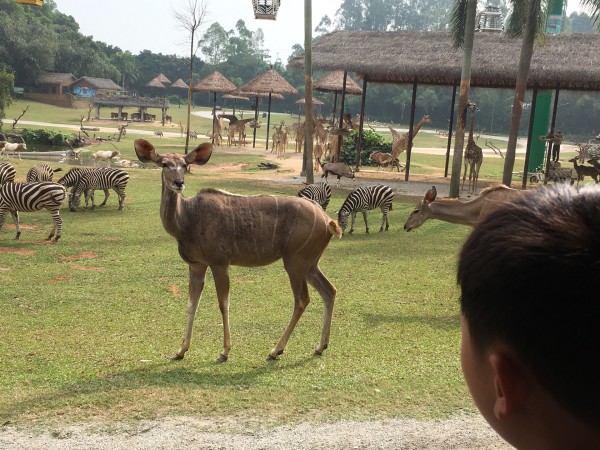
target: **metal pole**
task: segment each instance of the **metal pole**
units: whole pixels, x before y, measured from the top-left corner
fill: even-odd
[[[255,122],[253,132],[253,148],[255,148],[256,138],[256,133],[258,122],[258,101],[259,97],[257,96],[256,95],[255,114]]]
[[[213,114],[212,139],[212,143],[214,146],[215,138],[215,130],[216,110],[216,90],[213,94]]]
[[[530,117],[528,133],[528,138],[526,148],[525,160],[524,164],[522,185],[522,189],[526,190],[527,186],[528,176],[529,170],[528,172],[529,163],[532,141],[532,132],[534,124],[535,113],[538,93],[538,88],[536,85],[533,90]]]
[[[361,165],[362,149],[363,128],[364,122],[364,116],[366,99],[367,83],[367,78],[366,75],[363,79],[363,84],[361,102],[360,118],[358,139],[356,149],[356,159],[355,170],[359,172],[359,166]]]
[[[449,161],[451,146],[453,129],[453,125],[454,111],[456,96],[457,87],[456,83],[453,87],[452,99],[451,104],[449,124],[448,132],[447,147],[445,166],[444,177],[448,177],[448,171]]]
[[[268,118],[267,122],[266,141],[266,150],[270,149],[269,148],[269,141],[270,121],[270,114],[271,106],[272,96],[271,92],[269,92],[268,105]]]
[[[340,108],[339,123],[339,132],[340,132],[337,143],[336,156],[335,162],[340,162],[341,149],[343,138],[343,134],[341,134],[342,130],[343,119],[345,99],[346,88],[347,76],[347,71],[344,71],[343,79],[343,83]]]
[[[550,134],[554,135],[555,124],[557,112],[559,95],[559,87],[557,87],[555,93],[554,103],[550,128]],[[548,140],[547,147],[548,145],[545,164],[544,179],[544,184],[547,184],[551,155],[552,148],[553,142]]]
[[[312,68],[312,0],[305,0],[304,6],[305,6],[304,16],[305,22],[305,60],[304,65],[305,71],[304,75],[305,89],[305,134],[302,170],[301,176],[306,176],[306,182],[310,184],[314,183],[313,160],[313,108],[312,95],[313,91]]]
[[[405,181],[409,181],[410,163],[413,139],[413,134],[414,120],[416,105],[417,82],[415,80],[413,83],[413,90],[411,102],[411,112],[409,129],[407,145],[407,150],[405,172]]]

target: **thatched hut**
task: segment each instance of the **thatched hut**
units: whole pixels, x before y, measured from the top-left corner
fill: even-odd
[[[213,92],[213,108],[212,112],[213,116],[212,142],[214,145],[215,135],[216,104],[216,93],[228,93],[236,89],[236,85],[229,80],[218,71],[215,71],[210,74],[196,83],[193,87],[193,90],[199,92]]]
[[[247,95],[256,96],[256,104],[255,119],[258,120],[258,96],[269,96],[268,106],[267,133],[266,138],[266,148],[268,151],[269,139],[271,101],[275,95],[294,95],[298,94],[298,90],[289,84],[276,70],[272,69],[258,75],[253,79],[241,86],[236,92],[238,95]],[[256,129],[254,129],[253,138],[253,147],[255,146],[256,136]]]

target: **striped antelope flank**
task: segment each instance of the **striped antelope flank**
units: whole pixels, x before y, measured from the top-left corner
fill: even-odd
[[[9,163],[0,163],[0,186],[6,183],[13,183],[16,175],[16,171],[13,165]]]
[[[331,189],[327,182],[321,182],[319,183],[311,184],[305,187],[298,192],[298,197],[305,198],[314,201],[320,205],[325,211],[330,201],[331,195]]]
[[[369,233],[367,217],[367,211],[380,208],[383,214],[380,232],[384,230],[384,223],[386,232],[389,228],[388,211],[392,209],[392,203],[394,196],[394,192],[390,187],[382,185],[374,185],[359,188],[349,194],[338,213],[338,222],[343,231],[347,228],[348,216],[351,215],[351,225],[349,233],[352,234],[354,230],[354,225],[357,212],[362,212],[366,229],[366,233]]]
[[[76,211],[79,204],[81,195],[84,194],[85,198],[85,209],[91,197],[92,211],[95,207],[94,200],[94,191],[98,189],[105,190],[105,195],[111,187],[117,194],[119,198],[119,210],[124,209],[125,195],[125,189],[129,180],[129,174],[125,170],[108,168],[102,168],[97,170],[81,174],[79,181],[72,189],[72,196],[70,206],[70,211]],[[106,205],[107,194],[105,200],[100,206]]]
[[[54,221],[54,225],[53,229],[46,240],[51,240],[54,236],[54,242],[58,241],[62,234],[62,220],[59,213],[60,208],[66,197],[66,190],[64,186],[50,182],[35,182],[33,183],[7,183],[0,187],[0,229],[2,228],[7,213],[10,212],[16,227],[16,240],[20,237],[19,217],[18,212],[32,212],[47,209],[51,214]]]
[[[26,178],[26,182],[52,181],[54,173],[62,170],[61,168],[53,169],[47,164],[43,162],[43,164],[32,166],[27,173]]]
[[[317,204],[297,197],[265,195],[251,196],[236,195],[213,189],[206,189],[189,198],[183,198],[184,178],[190,164],[203,165],[210,159],[212,151],[211,143],[203,143],[185,155],[173,153],[159,155],[151,143],[137,138],[134,145],[138,158],[145,163],[153,163],[162,168],[162,189],[160,215],[165,231],[176,239],[180,256],[189,265],[188,316],[183,342],[173,359],[182,359],[190,346],[194,319],[205,282],[205,276],[209,266],[213,276],[223,324],[223,350],[217,361],[225,362],[232,347],[229,322],[230,265],[249,267],[265,266],[282,259],[289,278],[294,297],[294,307],[292,317],[278,342],[268,355],[267,360],[273,360],[283,353],[290,336],[310,301],[307,282],[321,295],[324,305],[321,340],[314,353],[320,355],[328,347],[336,289],[320,270],[318,263],[333,235],[341,236],[341,229]],[[141,226],[140,233],[146,233]]]

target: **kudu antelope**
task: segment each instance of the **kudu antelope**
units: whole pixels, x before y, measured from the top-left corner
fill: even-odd
[[[137,156],[142,162],[153,163],[162,168],[162,192],[160,215],[165,230],[177,240],[179,254],[189,266],[189,286],[188,317],[183,342],[173,359],[182,359],[190,346],[194,318],[204,285],[206,271],[210,267],[214,280],[223,323],[223,350],[217,362],[225,362],[232,346],[229,323],[229,265],[251,267],[264,266],[281,259],[288,274],[294,297],[294,307],[291,319],[279,341],[270,352],[267,359],[271,360],[282,354],[291,334],[309,302],[308,281],[322,297],[324,304],[323,326],[320,343],[314,352],[319,355],[328,347],[336,289],[319,269],[318,262],[333,235],[341,236],[339,225],[327,215],[319,205],[301,198],[284,196],[241,196],[214,189],[206,189],[189,198],[182,197],[186,167],[192,164],[203,165],[210,159],[212,151],[211,143],[203,143],[186,155],[172,153],[160,155],[149,141],[137,139],[134,145]]]
[[[434,186],[425,193],[424,197],[421,201],[415,208],[406,221],[404,228],[407,232],[415,229],[422,225],[427,219],[436,219],[456,224],[473,226],[483,217],[499,207],[503,204],[514,200],[524,191],[513,189],[503,185],[497,185],[482,190],[476,198],[472,200],[464,202],[454,199],[441,199],[436,201],[437,192]]]

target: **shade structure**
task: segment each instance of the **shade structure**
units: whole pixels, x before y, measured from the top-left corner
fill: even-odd
[[[165,88],[165,87],[159,79],[155,77],[155,78],[151,80],[145,84],[146,87],[159,88]]]
[[[320,100],[314,97],[312,97],[312,101],[313,107],[317,106],[318,113],[320,116],[321,112],[321,106],[325,103]],[[300,118],[300,113],[301,109],[305,104],[305,100],[307,100],[303,97],[294,103],[299,104],[298,117],[298,121]]]
[[[209,75],[201,80],[193,86],[193,90],[199,92],[213,92],[213,112],[212,144],[214,144],[215,135],[216,105],[216,96],[217,92],[222,93],[227,93],[236,89],[236,86],[218,71],[214,71]]]
[[[187,83],[186,83],[180,78],[175,82],[171,84],[172,89],[173,88],[188,89],[189,87]]]
[[[333,71],[313,83],[313,89],[318,91],[329,92],[342,92],[343,88],[344,71]],[[346,78],[346,88],[345,93],[350,94],[358,95],[362,94],[362,90],[358,84],[348,76]]]
[[[162,83],[166,83],[171,84],[171,82],[163,73],[159,73],[155,78],[159,80]]]
[[[250,101],[250,99],[248,96],[244,96],[231,94],[226,94],[222,96],[224,97],[222,98],[227,99],[233,100],[233,109],[232,114],[235,115],[236,111],[236,106],[237,100],[241,100]]]
[[[297,95],[298,91],[277,72],[273,68],[261,74],[260,74],[240,87],[236,92],[242,95],[263,96],[268,96],[269,100],[268,109],[267,131],[266,138],[266,148],[268,151],[269,139],[271,101],[275,95]],[[256,128],[254,128],[253,147],[255,146]],[[258,119],[258,109],[256,107],[255,118]]]

